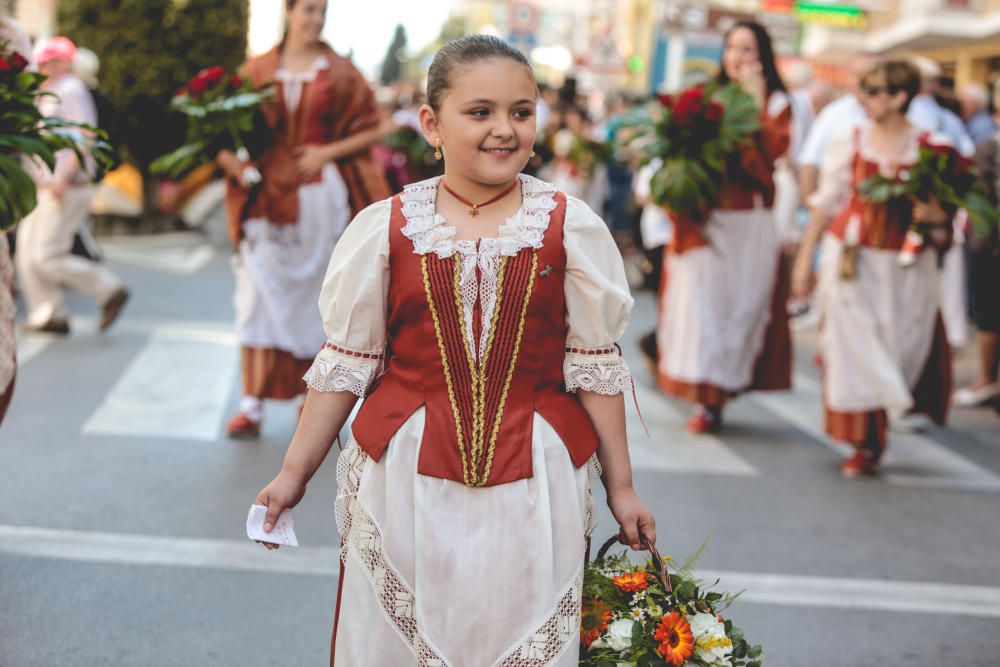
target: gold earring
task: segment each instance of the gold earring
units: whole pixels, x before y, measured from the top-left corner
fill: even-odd
[[[533,150],[532,150],[529,157],[535,157],[536,155],[535,151]]]
[[[441,160],[443,156],[441,149],[441,140],[439,137],[436,141],[434,157],[435,157],[435,160]]]

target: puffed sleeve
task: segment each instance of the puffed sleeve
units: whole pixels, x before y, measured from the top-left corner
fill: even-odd
[[[807,202],[810,208],[818,209],[829,216],[835,215],[850,195],[852,171],[851,165],[856,144],[854,128],[847,128],[832,137],[822,158],[820,164],[817,190],[810,197]]]
[[[580,200],[569,196],[564,230],[564,243],[567,259],[564,289],[567,309],[568,329],[564,367],[565,384],[568,391],[585,390],[608,395],[613,395],[632,390],[633,384],[629,369],[616,346],[627,326],[634,301],[630,294],[620,253],[604,221]]]
[[[389,231],[390,200],[383,200],[361,211],[349,225],[336,246],[330,261],[319,300],[319,306],[328,340],[304,378],[310,388],[320,391],[348,391],[360,397],[364,396],[382,363],[386,339],[386,309],[389,278]]]

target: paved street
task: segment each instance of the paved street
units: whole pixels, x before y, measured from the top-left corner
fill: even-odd
[[[258,489],[276,472],[294,426],[294,405],[269,403],[260,442],[228,442],[221,430],[239,400],[238,351],[233,334],[232,281],[226,250],[214,250],[190,234],[104,239],[109,264],[132,286],[134,296],[120,323],[106,335],[96,335],[97,306],[81,297],[72,300],[72,337],[18,336],[21,367],[13,402],[0,438],[0,667],[103,666],[300,666],[325,664],[336,592],[335,466],[332,459],[321,469],[294,518],[302,548],[268,552],[244,539],[246,511]],[[638,490],[657,515],[660,550],[681,558],[713,534],[701,563],[705,577],[722,577],[724,587],[748,589],[731,613],[753,642],[763,643],[767,667],[904,666],[993,666],[1000,654],[1000,528],[1000,416],[989,410],[956,410],[951,429],[893,435],[882,477],[848,482],[838,472],[841,449],[821,436],[818,377],[812,365],[812,333],[798,334],[795,393],[741,397],[727,413],[727,427],[719,437],[692,437],[682,431],[687,407],[656,394],[635,349],[634,340],[653,326],[655,303],[643,294],[623,345],[638,382],[638,398],[650,435],[645,434],[629,398],[631,446]],[[601,540],[614,531],[606,510],[597,531]],[[959,380],[971,376],[968,349],[961,358]]]

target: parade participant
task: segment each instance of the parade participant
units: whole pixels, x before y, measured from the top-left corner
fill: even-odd
[[[129,295],[122,283],[106,266],[72,254],[73,241],[87,217],[94,188],[92,182],[94,166],[89,157],[82,164],[73,150],[65,149],[58,153],[54,171],[38,161],[32,164],[32,172],[38,191],[38,203],[35,209],[18,224],[15,262],[27,309],[25,329],[29,331],[66,334],[70,331],[63,295],[65,287],[92,295],[101,305],[100,331],[105,331],[117,318]],[[38,45],[35,58],[39,71],[47,77],[42,87],[50,94],[40,98],[38,105],[41,114],[94,127],[98,120],[93,99],[85,84],[71,72],[77,47],[66,37],[54,37]]]
[[[624,332],[632,304],[619,254],[605,223],[583,203],[522,172],[535,138],[536,81],[524,55],[501,39],[476,34],[449,42],[436,55],[429,70],[427,104],[420,109],[423,134],[445,159],[444,176],[412,184],[399,195],[369,207],[354,220],[334,252],[320,298],[329,340],[307,376],[311,389],[281,472],[256,498],[268,507],[265,531],[283,509],[296,505],[359,397],[366,395],[338,464],[337,518],[342,540],[342,563],[331,665],[483,665],[502,664],[577,665],[585,536],[592,515],[590,485],[601,474],[622,541],[634,548],[656,537],[653,517],[632,488],[623,392],[631,388],[631,375],[614,345]]]
[[[793,292],[800,297],[807,294],[812,277],[812,253],[822,236],[816,297],[822,323],[818,345],[823,367],[823,395],[826,431],[833,439],[854,445],[854,454],[843,462],[842,471],[846,477],[875,473],[886,445],[887,410],[923,412],[940,424],[945,420],[951,379],[948,347],[939,311],[938,254],[929,248],[919,254],[914,265],[904,269],[897,258],[911,220],[940,226],[934,242],[943,247],[950,238],[951,214],[935,202],[891,200],[889,204],[870,204],[858,194],[858,185],[873,175],[897,176],[916,162],[920,141],[947,142],[943,136],[929,135],[906,120],[908,106],[920,87],[919,72],[905,61],[890,61],[873,66],[864,76],[859,89],[870,121],[833,139],[822,164],[819,188],[810,201],[812,216],[797,258],[793,276]],[[828,213],[835,203],[846,201],[835,216]]]
[[[235,257],[237,334],[242,347],[243,400],[227,428],[230,437],[256,437],[260,431],[264,399],[289,400],[303,395],[307,387],[301,379],[324,340],[322,321],[315,307],[329,255],[352,215],[390,193],[384,176],[370,150],[383,136],[379,111],[369,85],[350,60],[335,53],[320,37],[325,21],[327,0],[286,0],[286,35],[274,49],[247,62],[241,70],[257,88],[275,83],[279,94],[261,108],[271,136],[256,165],[225,149],[216,159],[228,174],[227,202],[232,238],[238,249]],[[256,166],[264,179],[253,191],[248,191],[247,167]]]
[[[787,277],[782,278],[779,241],[772,213],[774,194],[773,170],[775,162],[789,146],[790,112],[784,87],[776,69],[770,39],[764,28],[755,22],[738,22],[726,35],[718,82],[738,82],[756,101],[760,110],[761,129],[750,144],[729,159],[719,198],[721,204],[703,225],[675,218],[673,242],[665,263],[658,334],[659,384],[664,391],[697,404],[686,426],[694,433],[714,432],[720,427],[723,407],[732,396],[754,389],[786,389],[790,387],[791,344],[786,307]]]
[[[989,404],[1000,398],[1000,231],[994,226],[989,234],[978,233],[973,229],[970,234],[970,291],[973,319],[978,329],[979,372],[973,383],[956,391],[952,403],[960,407],[971,407]],[[979,175],[993,203],[1000,203],[1000,134],[995,133],[978,145],[975,157]],[[996,116],[1000,117],[1000,85],[994,89],[993,102]]]

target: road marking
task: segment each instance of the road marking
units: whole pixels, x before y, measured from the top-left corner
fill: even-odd
[[[238,359],[234,335],[219,331],[164,328],[154,332],[147,344],[132,362],[82,429],[85,434],[174,438],[213,441],[218,437],[222,415],[229,401],[233,375]]]
[[[628,415],[628,431],[629,447],[633,468],[639,470],[676,473],[698,473],[743,476],[759,476],[759,471],[713,435],[692,435],[685,430],[686,416],[676,408],[660,393],[637,382],[636,395],[649,431],[649,436],[644,432],[637,416]],[[634,408],[627,405],[627,410],[631,412]]]
[[[995,492],[1000,490],[1000,476],[943,446],[926,436],[892,431],[890,435],[890,443],[885,455],[879,479],[896,486]],[[794,391],[790,393],[772,394],[752,394],[752,399],[766,408],[774,414],[802,430],[840,454],[847,452],[847,447],[828,438],[823,429],[820,383],[802,372],[796,372],[794,378]]]
[[[339,549],[331,547],[285,548],[273,553],[250,541],[167,537],[0,525],[0,552],[24,556],[51,558],[74,561],[139,565],[207,568],[292,574],[337,576],[339,571]]]
[[[19,331],[16,334],[16,345],[17,361],[18,367],[21,367],[29,361],[40,354],[56,340],[57,334],[35,333],[23,333]]]
[[[215,255],[215,251],[202,235],[194,232],[178,232],[152,235],[134,236],[118,236],[102,239],[101,250],[109,258],[119,262],[179,275],[189,275],[199,272]]]
[[[286,548],[271,553],[248,541],[137,535],[5,525],[0,525],[0,553],[22,556],[95,563],[199,568],[313,576],[337,576],[339,571],[339,549],[328,546]],[[728,590],[744,590],[740,601],[772,605],[877,610],[901,613],[927,613],[1000,618],[1000,587],[777,574],[697,570],[696,575],[704,581],[721,580],[721,586]]]

